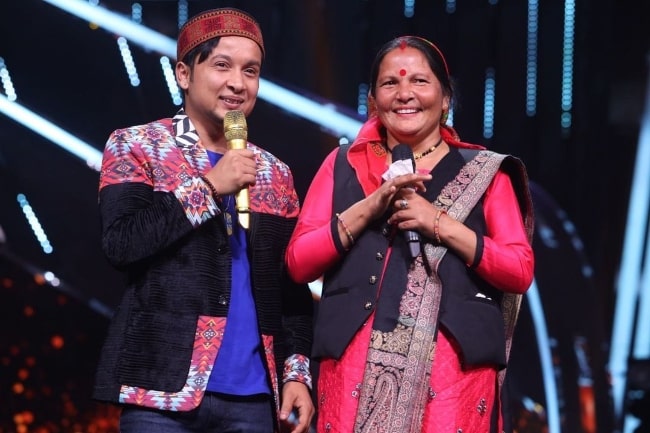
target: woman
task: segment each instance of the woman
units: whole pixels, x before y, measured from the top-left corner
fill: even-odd
[[[319,432],[502,432],[503,420],[499,398],[519,301],[533,280],[534,259],[531,244],[533,217],[525,169],[518,159],[488,151],[480,146],[461,142],[454,130],[444,124],[454,95],[446,63],[437,47],[420,37],[406,36],[389,41],[378,53],[371,71],[369,106],[375,108],[352,145],[334,150],[325,160],[311,184],[286,255],[290,275],[298,282],[309,282],[323,276],[323,290],[317,315],[313,356],[320,360],[317,400]],[[412,152],[416,172],[381,178],[393,161],[392,150],[407,145]],[[412,254],[405,234],[417,233],[421,252]]]

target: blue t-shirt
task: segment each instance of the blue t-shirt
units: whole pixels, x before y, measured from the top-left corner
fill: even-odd
[[[222,201],[232,220],[233,231],[229,238],[232,254],[232,279],[231,296],[225,331],[221,346],[210,376],[207,387],[207,391],[238,395],[251,395],[270,392],[262,356],[263,352],[258,325],[250,278],[250,270],[247,252],[246,232],[238,223],[234,196],[222,196]],[[223,156],[219,153],[208,151],[208,155],[213,166]]]

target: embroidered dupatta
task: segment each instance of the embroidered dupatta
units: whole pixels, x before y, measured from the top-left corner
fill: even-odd
[[[424,244],[423,254],[414,259],[408,273],[406,290],[400,302],[398,323],[390,333],[373,329],[370,342],[354,431],[359,432],[397,433],[420,432],[425,408],[432,395],[429,387],[431,370],[435,353],[438,313],[443,287],[436,271],[447,250],[443,245]],[[444,187],[433,204],[447,211],[449,216],[461,222],[465,220],[484,193],[506,156],[482,150],[462,168],[455,178]],[[502,309],[506,325],[506,357],[509,352],[513,332],[522,296],[506,293],[503,298]],[[528,232],[532,235],[532,221],[525,221]],[[500,385],[505,377],[505,369],[499,373]]]

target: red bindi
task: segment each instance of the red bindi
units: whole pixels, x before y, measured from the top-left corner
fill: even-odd
[[[401,77],[402,76],[405,76],[406,74],[406,70],[404,69],[400,69],[399,73]]]

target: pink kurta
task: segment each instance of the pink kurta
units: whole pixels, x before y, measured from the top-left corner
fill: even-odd
[[[431,388],[435,393],[435,397],[430,400],[425,410],[422,433],[442,432],[485,433],[490,432],[490,415],[495,402],[496,388],[496,370],[491,367],[476,368],[468,371],[461,370],[459,360],[451,342],[443,332],[438,334],[435,358],[430,383]],[[363,376],[371,329],[371,318],[355,336],[339,361],[328,359],[320,363],[317,403],[318,407],[317,433],[352,433],[359,400],[359,393]]]

